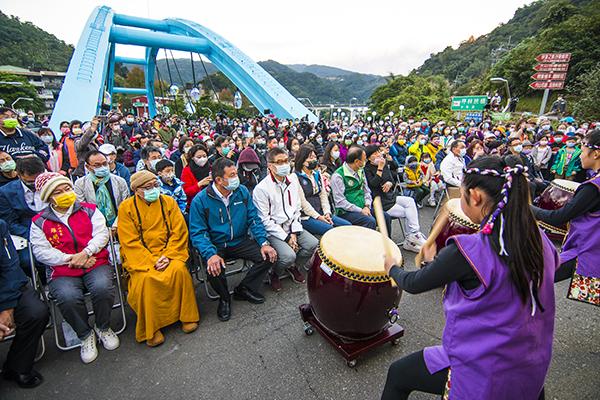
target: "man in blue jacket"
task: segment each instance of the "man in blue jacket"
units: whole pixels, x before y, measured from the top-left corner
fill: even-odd
[[[221,321],[229,320],[231,313],[231,302],[225,274],[225,259],[243,259],[255,263],[234,291],[234,299],[245,300],[256,304],[263,303],[266,298],[258,291],[266,274],[277,260],[277,254],[267,239],[267,235],[248,190],[240,185],[236,166],[230,159],[223,157],[215,161],[212,166],[213,183],[194,198],[190,207],[190,236],[193,244],[207,265],[208,279],[214,290],[219,294],[220,298],[217,314]],[[252,238],[247,234],[250,230]]]
[[[35,178],[45,171],[45,165],[38,157],[26,157],[17,160],[16,169],[19,179],[10,182],[0,188],[0,219],[4,220],[8,226],[10,234],[22,237],[28,240],[32,218],[40,211],[46,208],[47,204],[40,199],[40,195],[35,191]],[[23,249],[18,252],[20,260],[21,266],[25,272],[29,275],[30,261],[28,249]],[[42,274],[45,270],[41,265],[37,264],[38,269]],[[41,277],[45,281],[45,275]]]
[[[15,334],[2,369],[2,375],[4,379],[14,381],[22,388],[33,388],[42,383],[43,379],[41,375],[32,368],[37,351],[39,340],[48,322],[48,309],[40,299],[38,295],[28,283],[28,279],[18,265],[18,258],[6,223],[0,219],[0,281],[0,341]]]

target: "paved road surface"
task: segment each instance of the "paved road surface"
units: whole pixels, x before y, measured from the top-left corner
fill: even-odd
[[[150,349],[134,340],[134,314],[128,309],[129,328],[121,335],[121,347],[112,353],[100,348],[98,360],[87,366],[81,363],[78,350],[62,352],[55,348],[51,331],[46,332],[47,353],[37,366],[47,379],[43,385],[33,390],[21,390],[11,383],[0,381],[0,398],[4,400],[23,399],[184,399],[201,399],[354,400],[379,399],[389,364],[402,356],[440,342],[444,322],[441,307],[441,289],[415,296],[404,293],[400,306],[400,323],[407,329],[399,346],[385,345],[360,359],[356,368],[350,369],[334,349],[319,335],[305,336],[297,306],[307,300],[304,286],[284,280],[284,290],[277,295],[267,290],[267,302],[262,305],[234,302],[232,319],[224,324],[216,319],[216,303],[206,299],[203,289],[198,288],[201,325],[197,332],[185,336],[177,326],[165,329],[166,343],[158,348]],[[600,309],[565,299],[567,282],[556,285],[557,312],[553,359],[547,382],[547,399],[600,399]],[[431,221],[431,208],[421,211],[423,227],[429,228]],[[414,269],[414,254],[404,252],[407,268]],[[435,399],[433,395],[413,394],[410,399]],[[4,358],[8,345],[0,343],[0,359]]]

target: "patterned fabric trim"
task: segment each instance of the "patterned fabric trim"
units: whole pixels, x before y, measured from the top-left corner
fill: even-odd
[[[442,400],[449,400],[449,396],[451,385],[451,368],[448,368],[448,375],[445,386],[443,395],[442,396]]]
[[[585,276],[574,273],[570,283],[569,289],[567,294],[567,298],[573,300],[582,302],[597,306],[600,306],[600,278],[590,277]]]

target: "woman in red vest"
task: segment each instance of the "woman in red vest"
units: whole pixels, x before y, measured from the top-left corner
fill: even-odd
[[[104,217],[94,204],[77,202],[72,183],[67,177],[55,172],[47,172],[39,175],[36,179],[35,185],[42,201],[49,205],[33,218],[30,235],[31,244],[36,260],[48,267],[49,287],[51,295],[55,299],[63,317],[72,327],[81,341],[81,358],[84,363],[89,363],[95,360],[98,354],[95,341],[100,340],[106,350],[115,350],[119,345],[119,339],[110,327],[110,318],[114,297],[113,270],[109,265],[107,246],[109,234]],[[84,296],[85,292],[90,292],[95,316],[95,327],[90,327]]]

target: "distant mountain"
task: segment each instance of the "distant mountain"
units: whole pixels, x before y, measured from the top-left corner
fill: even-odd
[[[510,83],[513,93],[520,96],[537,94],[528,85],[531,81],[532,67],[536,64],[535,56],[541,53],[570,52],[572,56],[567,77],[567,85],[574,81],[576,77],[588,71],[597,61],[600,54],[600,47],[597,40],[600,36],[600,0],[538,0],[530,4],[520,7],[509,21],[500,25],[488,33],[477,38],[472,37],[462,43],[456,49],[449,46],[439,53],[433,54],[418,68],[413,71],[422,76],[443,75],[452,85],[456,94],[483,93],[488,90],[495,89],[489,82],[489,77],[496,76],[506,78]]]
[[[47,70],[65,71],[72,55],[74,48],[55,36],[41,29],[29,22],[21,22],[18,17],[6,15],[0,11],[0,65],[11,65],[36,71]]]
[[[296,64],[292,65],[284,65],[272,60],[267,60],[258,63],[289,91],[295,96],[308,98],[315,104],[327,104],[334,103],[339,104],[348,103],[351,98],[356,97],[355,102],[365,103],[375,88],[385,83],[385,78],[375,75],[363,74],[329,66]],[[159,74],[162,80],[168,83],[172,82],[182,87],[187,83],[192,83],[194,74],[197,82],[202,81],[206,75],[200,61],[195,61],[193,69],[190,59],[175,59],[175,63],[170,59],[158,59],[157,64]],[[203,62],[209,75],[215,74],[218,70],[211,62]],[[130,69],[134,65],[124,65]]]
[[[308,72],[316,75],[322,78],[331,78],[345,76],[353,74],[356,74],[356,72],[346,70],[339,68],[322,65],[318,65],[314,64],[310,65],[302,64],[288,64],[287,66],[295,71],[300,73],[304,72]]]

